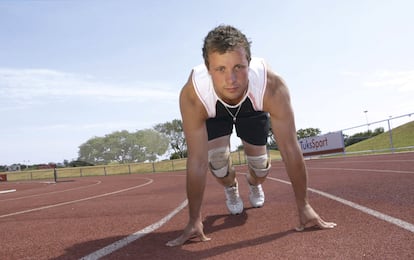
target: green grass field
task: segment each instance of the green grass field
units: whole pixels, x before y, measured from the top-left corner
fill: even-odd
[[[387,150],[391,149],[390,134],[388,131],[374,137],[352,145],[345,148],[346,152],[372,151],[380,151]],[[414,145],[414,121],[392,129],[392,133],[393,147],[399,150],[407,150],[400,148],[413,147]]]

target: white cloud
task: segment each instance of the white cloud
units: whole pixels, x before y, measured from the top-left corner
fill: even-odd
[[[86,123],[81,124],[77,123],[69,124],[68,123],[56,124],[37,125],[21,127],[21,130],[28,132],[45,131],[49,132],[53,132],[57,130],[62,131],[66,131],[64,130],[70,129],[71,132],[75,131],[80,132],[87,130],[91,130],[96,129],[108,131],[115,131],[121,129],[129,129],[138,127],[138,123],[132,120],[130,121],[114,121],[108,122]]]
[[[368,79],[363,82],[363,86],[373,88],[389,88],[401,92],[405,93],[410,92],[414,92],[414,70],[400,71],[383,70],[381,71],[376,71],[366,76]]]
[[[361,75],[361,73],[359,72],[344,70],[342,71],[339,72],[339,73],[344,76],[355,77],[357,77]]]
[[[63,99],[69,97],[75,97],[97,99],[102,99],[113,102],[126,102],[131,101],[138,102],[154,100],[173,101],[178,100],[178,95],[166,82],[149,82],[121,83],[117,84],[115,83],[101,82],[88,75],[81,75],[52,70],[46,69],[14,69],[0,68],[0,97],[7,101],[8,105],[13,105],[16,107],[23,104],[30,105],[42,102],[42,98],[51,99]]]

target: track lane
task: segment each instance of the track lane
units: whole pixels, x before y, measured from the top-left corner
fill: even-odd
[[[209,242],[202,243],[195,240],[181,247],[171,248],[164,246],[167,241],[180,235],[188,220],[188,209],[181,210],[164,226],[133,241],[102,259],[163,259],[167,258],[194,259],[252,258],[271,259],[322,258],[337,259],[362,259],[367,257],[378,259],[413,259],[414,233],[313,192],[309,192],[309,198],[313,207],[327,220],[338,222],[338,227],[332,230],[311,230],[304,232],[296,232],[297,218],[292,190],[289,185],[270,179],[265,182],[266,202],[264,208],[251,209],[247,198],[248,190],[243,175],[239,174],[240,191],[246,210],[239,216],[229,216],[224,203],[224,191],[209,174],[203,207],[205,233],[213,239]],[[76,259],[96,251],[125,238],[155,223],[168,214],[185,200],[185,172],[156,174],[101,177],[103,183],[87,191],[52,193],[46,196],[52,201],[58,197],[80,197],[120,188],[132,183],[137,176],[154,179],[151,185],[109,196],[82,201],[72,204],[0,219],[0,255],[6,255],[13,259]],[[412,186],[414,166],[414,153],[396,155],[315,160],[306,161],[309,171],[309,187],[354,202],[382,213],[402,219],[412,224],[412,200],[414,196]],[[269,178],[289,181],[282,163],[275,161]],[[244,166],[238,168],[239,172],[247,172]],[[23,208],[22,200],[16,200]],[[33,200],[40,199],[34,195]]]
[[[94,187],[87,191],[65,194],[64,198],[66,202],[56,207],[50,207],[14,216],[5,217],[0,219],[0,242],[4,245],[0,249],[0,254],[16,259],[34,258],[39,259],[48,259],[52,258],[73,259],[74,256],[81,257],[106,245],[134,232],[139,228],[144,228],[159,220],[159,215],[167,215],[174,205],[165,205],[160,207],[161,191],[171,183],[171,177],[164,175],[149,175],[145,178],[141,175],[101,177],[102,184]],[[49,206],[61,200],[55,198],[55,194],[48,194]],[[142,179],[154,179],[150,185],[143,186]],[[25,208],[24,201],[19,200],[21,208]],[[183,195],[179,196],[180,201],[185,199]],[[73,200],[66,201],[68,195]],[[184,179],[180,176],[172,178]],[[30,256],[26,254],[29,250],[31,252]],[[175,196],[169,196],[173,201]],[[80,243],[82,248],[76,247]],[[25,240],[29,243],[20,243]],[[136,181],[141,182],[135,185]],[[73,245],[76,249],[72,250]]]

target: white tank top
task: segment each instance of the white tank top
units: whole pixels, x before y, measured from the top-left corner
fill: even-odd
[[[247,93],[237,105],[230,105],[221,100],[216,93],[213,86],[213,82],[204,63],[193,68],[192,80],[196,92],[200,100],[204,106],[210,118],[214,118],[216,115],[216,104],[218,100],[226,106],[232,108],[236,108],[244,102],[246,98],[249,98],[255,111],[263,111],[263,97],[265,92],[267,81],[267,69],[264,60],[260,58],[252,58],[250,62],[248,76],[249,81]]]

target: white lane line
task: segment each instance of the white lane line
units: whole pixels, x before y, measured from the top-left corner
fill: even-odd
[[[157,222],[146,227],[145,228],[130,235],[107,246],[81,258],[81,260],[96,260],[109,254],[119,249],[148,234],[156,230],[166,223],[184,208],[188,205],[188,200],[186,200],[179,205],[179,206],[166,216]]]
[[[340,163],[348,164],[363,163],[368,163],[372,164],[373,162],[378,163],[387,163],[387,164],[391,162],[414,162],[414,160],[409,159],[403,160],[381,160],[375,159],[377,160],[340,160]],[[325,164],[338,164],[338,161],[333,158],[322,158],[320,159],[310,159],[306,161],[315,161],[319,160],[319,162],[321,162]],[[329,161],[331,160],[336,160],[334,161]]]
[[[16,200],[24,199],[33,197],[37,197],[47,195],[53,194],[66,192],[75,190],[88,188],[93,186],[101,184],[102,181],[95,181],[95,183],[85,186],[73,188],[68,189],[64,190],[55,191],[38,194],[31,195],[14,198],[4,199],[5,200],[0,200],[0,202]]]
[[[362,169],[344,168],[331,168],[313,167],[308,167],[308,169],[312,169],[327,170],[333,170],[350,171],[354,171],[371,172],[376,172],[389,173],[387,172],[394,173],[404,173],[413,174],[414,172],[412,171],[404,171],[392,170],[374,169]]]
[[[22,214],[47,209],[76,203],[94,199],[112,195],[120,193],[127,191],[147,185],[153,182],[153,179],[146,178],[144,178],[148,180],[146,183],[128,188],[112,192],[102,194],[85,198],[65,202],[56,204],[49,205],[37,208],[30,209],[12,213],[3,215],[0,215],[0,218],[3,218]]]
[[[387,222],[395,225],[412,232],[414,233],[414,225],[400,219],[396,218],[390,216],[377,211],[358,204],[338,197],[322,191],[317,190],[312,188],[308,188],[309,191],[316,193],[320,195],[339,202],[346,205],[358,210]],[[271,177],[266,177],[269,179],[280,182],[286,184],[291,185],[291,182],[286,181],[279,179]]]
[[[11,193],[12,192],[16,192],[16,189],[12,189],[8,190],[4,190],[0,191],[0,194]]]

